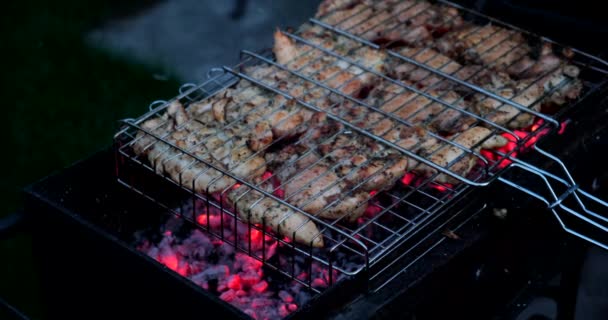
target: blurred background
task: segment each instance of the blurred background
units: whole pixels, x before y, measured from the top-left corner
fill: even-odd
[[[66,0],[56,1],[27,0],[3,2],[2,26],[3,52],[2,93],[8,126],[1,126],[8,141],[2,160],[6,170],[0,179],[0,218],[20,208],[21,188],[110,144],[119,119],[138,116],[146,111],[149,103],[155,100],[172,98],[181,83],[203,81],[210,67],[234,63],[238,58],[239,48],[260,49],[271,43],[273,28],[299,25],[313,13],[319,1],[273,1],[267,0],[247,1],[176,0],[166,1],[144,0],[137,1],[99,0],[84,1]],[[32,318],[44,318],[44,306],[37,293],[37,277],[33,270],[29,234],[20,234],[0,241],[0,299],[5,299]]]
[[[208,0],[142,0],[138,1],[98,0],[82,1],[68,0],[56,1],[27,0],[3,2],[2,32],[4,60],[1,87],[8,126],[1,126],[9,140],[1,159],[7,171],[0,177],[0,218],[20,208],[20,188],[111,144],[119,119],[138,116],[146,111],[149,103],[158,99],[169,99],[176,95],[180,84],[186,82],[201,83],[210,67],[232,64],[237,61],[240,49],[260,49],[271,45],[273,30],[277,27],[298,26],[313,14],[320,0],[297,1],[245,0],[214,1]],[[37,277],[31,266],[30,238],[26,233],[0,241],[0,296],[34,319],[44,318],[44,305],[37,293]],[[552,24],[552,30],[542,30],[542,24],[535,29],[553,36],[565,36],[571,33],[571,45],[581,40],[581,46],[592,51],[605,47],[601,41],[582,41],[587,37],[599,39],[606,35],[606,26],[592,21],[601,10],[589,10],[588,4],[576,6],[559,2],[539,1],[537,6],[558,8],[555,16],[545,15],[547,19],[559,19],[569,15],[574,18],[567,23]],[[526,1],[504,1],[510,3],[511,11],[488,6],[489,13],[511,14],[524,24],[534,21],[515,9]],[[460,1],[472,7],[503,1]],[[599,27],[593,29],[589,32],[589,23]],[[526,12],[533,15],[534,11],[527,7]]]

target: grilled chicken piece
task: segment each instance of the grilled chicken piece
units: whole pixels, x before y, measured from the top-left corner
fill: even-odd
[[[299,44],[277,29],[274,35],[274,42],[273,51],[279,63],[303,75],[308,76],[332,88],[337,89],[347,95],[352,95],[374,79],[375,75],[349,63],[343,59],[339,59],[313,47],[303,44]],[[337,41],[320,35],[313,35],[308,32],[307,37],[314,43],[318,43],[327,49],[335,51],[365,67],[379,72],[383,71],[383,65],[387,54],[383,52],[360,46],[356,48],[349,46],[354,46],[353,42],[343,37],[337,37]]]
[[[254,151],[262,150],[276,140],[291,137],[306,129],[301,126],[310,119],[312,112],[298,105],[293,101],[288,101],[279,95],[271,94],[257,87],[252,86],[244,80],[234,89],[228,89],[219,96],[212,104],[212,108],[215,119],[221,123],[241,122],[251,129],[246,133],[248,145]]]
[[[315,16],[316,18],[322,17],[334,11],[338,10],[342,10],[357,3],[357,1],[351,0],[325,0],[320,3]]]
[[[478,158],[471,153],[470,150],[478,151],[481,148],[497,148],[506,145],[508,141],[503,136],[495,135],[488,129],[483,127],[473,127],[450,139],[462,147],[453,146],[446,143],[439,149],[430,153],[428,159],[434,163],[462,177],[466,177],[472,169]],[[414,171],[425,176],[430,176],[438,172],[437,170],[424,164],[414,168]],[[446,174],[442,173],[434,177],[434,181],[441,183],[450,183],[455,184],[460,181]]]
[[[577,78],[580,72],[579,68],[573,65],[562,65],[558,69],[539,80],[539,84],[543,84],[544,92],[549,95],[543,101],[543,103],[561,106],[567,102],[575,99],[579,96],[583,89],[583,85],[580,79]]]
[[[323,246],[323,239],[313,222],[300,213],[278,203],[272,199],[263,197],[261,193],[244,186],[231,190],[236,183],[234,179],[207,165],[203,161],[211,164],[223,171],[227,171],[240,178],[252,181],[260,177],[266,170],[265,159],[248,148],[243,133],[249,130],[241,124],[230,126],[221,126],[215,119],[210,103],[194,103],[186,111],[179,102],[174,101],[162,117],[150,119],[142,124],[142,128],[162,137],[181,149],[193,154],[197,159],[140,131],[137,135],[133,148],[136,154],[146,157],[155,168],[158,174],[167,174],[175,181],[200,193],[228,192],[228,202],[235,206],[243,219],[250,219],[254,223],[265,223],[278,233],[293,239],[298,242],[319,247]]]
[[[273,168],[274,175],[279,179],[284,190],[286,201],[310,213],[326,219],[337,219],[345,217],[347,221],[352,221],[361,216],[367,207],[368,193],[361,190],[349,190],[349,185],[345,180],[340,178],[336,172],[337,164],[326,157],[322,157],[315,150],[301,144],[299,145],[290,145],[276,153],[267,155],[267,162],[278,165]]]
[[[264,225],[269,227],[277,233],[302,244],[308,245],[319,248],[324,246],[323,237],[314,222],[303,214],[267,196],[260,192],[245,185],[241,185],[229,191],[225,198],[230,205],[235,208],[243,220],[256,224]],[[268,183],[262,183],[257,186],[269,193],[272,193],[272,186]]]
[[[562,106],[568,100],[576,98],[582,90],[582,83],[577,78],[579,70],[576,66],[567,64],[553,53],[552,44],[543,42],[537,60],[531,57],[532,50],[521,33],[489,24],[482,27],[472,26],[450,33],[437,41],[437,47],[440,51],[452,57],[459,57],[471,62],[483,65],[497,71],[504,72],[517,79],[523,79],[526,83],[535,82],[537,86],[544,87],[544,92],[548,93],[561,83],[562,87],[554,91],[544,102]],[[535,91],[526,95],[536,95]],[[482,79],[488,76],[486,72]],[[472,80],[478,83],[484,82]]]
[[[384,72],[384,66],[387,55],[384,50],[377,50],[344,36],[338,35],[334,32],[315,25],[310,25],[304,27],[301,31],[301,37],[312,44],[340,55],[340,56],[345,57],[344,61],[337,61],[336,63],[346,69],[348,66],[347,59],[376,72]],[[283,42],[286,45],[291,45],[284,39],[287,38],[284,34],[275,35],[275,43]],[[301,53],[307,50],[313,50],[320,51],[319,49],[315,49],[311,46],[301,43],[298,51]],[[364,72],[363,70],[353,67],[357,74]],[[328,54],[319,52],[319,54],[327,56]],[[283,40],[278,40],[283,36]],[[291,46],[295,45],[292,42]]]
[[[488,24],[482,27],[471,25],[459,30],[452,31],[437,41],[436,47],[441,52],[455,58],[458,57],[470,62],[487,66],[499,71],[505,70],[526,57],[530,53],[531,49],[522,35],[518,32],[502,28],[491,24]]]
[[[447,133],[458,132],[467,128],[475,122],[475,118],[465,115],[461,110],[467,109],[466,102],[456,93],[452,91],[431,91],[427,93],[440,101],[435,101],[414,92],[406,88],[391,83],[391,84],[376,87],[369,95],[368,100],[371,104],[376,106],[383,110],[391,113],[398,118],[406,121],[414,126],[426,126],[438,132]],[[446,106],[454,106],[454,108]]]
[[[506,126],[512,129],[525,128],[533,123],[535,116],[530,113],[508,104],[499,101],[481,94],[476,94],[471,105],[471,110],[484,118],[501,126]],[[502,97],[535,111],[540,111],[540,100],[544,93],[543,87],[537,82],[526,81],[514,82],[509,80],[507,76],[496,75],[492,84],[485,85],[486,88]]]
[[[560,106],[571,100],[576,99],[582,90],[582,84],[578,77],[580,70],[579,68],[566,62],[555,55],[550,43],[543,43],[539,59],[535,60],[530,57],[526,57],[508,69],[509,74],[529,82],[538,79],[536,83],[544,88],[544,92],[549,95],[543,102],[544,103]]]
[[[373,29],[363,33],[362,37],[380,44],[385,44],[391,47],[401,46],[406,45],[411,46],[415,46],[423,44],[429,44],[433,37],[439,37],[447,32],[463,25],[463,21],[458,10],[452,7],[441,5],[434,5],[424,1],[404,1],[392,6],[388,6],[387,10],[390,14],[390,18],[386,19],[380,24]]]
[[[472,64],[462,65],[451,58],[431,48],[404,47],[394,51],[405,57],[410,58],[417,62],[462,80],[479,84],[486,84],[490,72],[479,65]],[[404,59],[393,59],[387,64],[388,74],[393,78],[403,80],[408,80],[418,87],[439,90],[452,90],[465,93],[469,93],[470,89],[457,84],[457,82],[450,80],[443,76],[408,62]]]
[[[341,133],[331,140],[324,142],[319,145],[319,152],[333,162],[340,163],[337,172],[338,176],[343,177],[348,184],[354,186],[359,186],[360,190],[371,191],[385,190],[391,188],[397,180],[404,175],[408,165],[408,158],[397,150],[393,149],[371,139],[357,134],[349,134]],[[398,135],[391,137],[386,136],[382,138],[390,139],[397,144],[401,139]]]
[[[506,72],[515,77],[520,79],[537,77],[556,69],[563,61],[553,53],[552,46],[550,43],[543,43],[538,59],[534,59],[530,56],[526,56],[506,69]]]
[[[162,137],[170,143],[223,170],[228,171],[240,178],[249,178],[261,175],[266,169],[264,159],[247,147],[247,143],[241,133],[247,129],[237,125],[224,129],[214,122],[207,104],[193,104],[186,112],[179,101],[173,101],[167,110],[167,114],[160,118],[153,118],[142,124],[142,129],[149,130]],[[159,174],[167,174],[175,181],[185,186],[193,186],[196,191],[214,193],[222,190],[234,183],[234,179],[210,167],[181,151],[151,137],[141,130],[137,135],[134,150],[138,155],[146,157]]]
[[[411,81],[420,87],[447,88],[450,85],[449,80],[445,80],[442,76],[436,74],[423,68],[418,67],[413,64],[409,63],[404,60],[399,59],[393,62],[394,67],[390,68],[392,75],[399,79]],[[448,74],[452,74],[462,69],[460,64],[448,57],[432,49],[426,48],[415,48],[405,47],[395,51],[404,57],[411,58],[415,61],[437,70],[441,71]],[[435,86],[441,82],[441,86]]]
[[[428,2],[408,0],[404,1],[387,0],[381,1],[368,1],[324,1],[320,6],[316,16],[325,22],[338,28],[380,44],[388,43],[392,45],[413,45],[423,43],[431,39],[433,35],[440,36],[449,31],[462,25],[463,21],[458,11],[454,8],[442,5],[433,5]]]

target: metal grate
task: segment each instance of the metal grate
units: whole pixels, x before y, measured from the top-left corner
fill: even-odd
[[[400,1],[388,7],[385,2],[363,1],[334,8],[293,32],[276,32],[274,53],[243,51],[240,65],[213,70],[208,81],[200,85],[186,84],[172,101],[151,104],[151,111],[138,118],[124,120],[125,127],[116,134],[119,181],[168,208],[176,207],[162,195],[147,192],[141,182],[121,174],[128,163],[159,174],[207,206],[207,222],[212,209],[233,218],[235,234],[238,221],[277,240],[291,263],[272,261],[251,251],[251,242],[244,245],[207,225],[206,230],[312,289],[311,278],[299,278],[293,262],[300,258],[312,269],[315,264],[329,269],[329,284],[342,276],[354,276],[383,260],[390,252],[430,222],[471,186],[486,186],[512,163],[520,164],[515,156],[549,130],[560,128],[556,117],[604,85],[606,72],[598,59],[478,15],[464,17],[465,9],[448,3],[433,4],[423,1]],[[535,53],[533,46],[549,48],[561,62],[539,72],[531,69],[538,65],[528,63],[515,74],[512,67],[522,65]],[[441,39],[456,39],[463,50],[441,54]],[[480,147],[498,141],[505,145],[507,136],[515,146],[507,150]],[[187,212],[173,208],[174,212],[198,224],[192,204]],[[487,84],[501,70],[508,87]],[[563,92],[581,87],[578,95],[560,105]],[[464,139],[471,128],[480,128],[481,138]],[[557,105],[557,112],[547,113],[540,105]],[[265,217],[276,212],[278,221],[268,221]],[[580,75],[567,74],[566,68],[580,70]],[[487,112],[475,108],[484,105],[495,106]],[[236,157],[230,150],[242,151]]]

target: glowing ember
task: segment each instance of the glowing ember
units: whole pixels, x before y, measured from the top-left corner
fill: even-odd
[[[412,173],[406,173],[402,179],[401,180],[404,185],[411,185],[412,181],[415,179],[416,175]]]
[[[518,156],[518,152],[524,152],[529,149],[532,148],[539,138],[549,133],[549,128],[540,129],[544,123],[542,119],[540,119],[529,127],[523,130],[514,130],[513,132],[517,137],[507,133],[500,134],[508,140],[508,143],[503,147],[495,149],[495,151],[489,150],[481,150],[481,154],[489,160],[491,164],[500,161],[496,166],[500,169],[505,168],[513,162],[507,159],[501,159],[506,155],[514,158]],[[523,147],[516,151],[518,145],[518,141],[525,141]],[[565,124],[563,122],[560,128],[560,133],[564,127],[565,129]]]
[[[262,175],[262,179],[265,181],[271,178],[273,174],[272,173],[272,172],[267,171]]]
[[[195,219],[201,225],[206,226],[216,233],[223,229],[225,241],[211,237],[196,228],[188,233],[179,230],[187,225],[177,218],[173,218],[166,223],[167,228],[160,232],[161,240],[154,245],[147,238],[139,239],[137,247],[173,271],[189,279],[206,290],[215,294],[223,300],[237,307],[254,319],[279,319],[287,316],[297,310],[298,306],[304,304],[312,297],[310,292],[304,289],[302,285],[285,278],[280,278],[274,274],[267,275],[262,262],[244,253],[236,251],[232,242],[236,240],[242,248],[250,248],[255,256],[273,260],[282,265],[285,270],[295,262],[291,260],[291,254],[277,255],[278,251],[292,248],[290,244],[280,244],[261,230],[238,223],[235,230],[234,219],[228,215],[223,215],[224,225],[220,224],[222,217],[217,209],[208,212],[202,212]],[[294,266],[301,281],[308,281],[308,274],[300,270],[312,270],[312,285],[319,289],[327,288],[330,284],[328,271],[302,258],[297,260]],[[339,274],[334,272],[332,280],[337,281]],[[198,211],[206,211],[202,204]],[[186,235],[183,239],[176,235]]]
[[[558,132],[559,136],[560,135],[564,134],[565,131],[567,126],[570,122],[570,120],[567,120],[565,121],[560,124],[560,128]]]
[[[444,184],[432,183],[430,186],[437,190],[441,192],[444,192],[449,189],[452,189],[453,186],[450,184]]]
[[[159,262],[163,264],[172,270],[176,271],[178,267],[178,263],[179,263],[177,256],[173,254],[169,254],[171,255],[166,255],[158,257],[159,261]]]

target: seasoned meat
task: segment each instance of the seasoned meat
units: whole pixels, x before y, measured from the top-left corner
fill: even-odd
[[[464,114],[461,110],[467,109],[466,102],[456,93],[452,91],[431,91],[426,93],[438,99],[438,102],[395,84],[391,84],[379,86],[370,93],[369,102],[383,110],[391,113],[395,116],[408,122],[414,126],[427,126],[438,132],[454,133],[466,129],[470,125],[475,122],[474,118]],[[455,108],[449,107],[447,105],[456,107]]]
[[[253,223],[267,226],[279,234],[302,244],[309,245],[313,247],[324,247],[323,237],[314,222],[303,214],[247,186],[241,185],[229,191],[226,197],[229,204],[234,207],[243,220]],[[273,187],[268,183],[262,183],[259,187],[265,191],[271,193]]]
[[[471,25],[459,30],[452,31],[437,41],[437,49],[441,52],[455,58],[461,58],[472,63],[484,65],[490,67],[495,70],[502,71],[507,69],[518,62],[529,54],[531,50],[521,33],[503,28],[492,24],[488,24],[482,27]]]
[[[399,1],[392,0],[374,1],[324,1],[320,6],[316,16],[326,23],[376,43],[387,43],[393,45],[411,45],[420,44],[430,41],[433,36],[439,36],[462,25],[463,21],[457,9],[442,5],[434,5],[428,2],[411,0]]]
[[[534,115],[511,105],[507,104],[481,94],[476,94],[474,98],[474,102],[471,106],[471,110],[489,120],[499,125],[514,129],[527,127],[533,123],[534,119]],[[535,111],[540,111],[540,100],[544,92],[543,88],[537,83],[532,83],[524,81],[520,82],[509,82],[505,83],[499,81],[494,84],[485,86],[490,90],[507,99]]]
[[[200,193],[209,193],[224,192],[235,185],[236,180],[205,164],[205,162],[213,165],[223,171],[230,172],[241,179],[255,180],[266,171],[265,159],[250,150],[243,136],[244,128],[238,125],[230,127],[222,127],[215,120],[209,104],[193,104],[186,111],[178,101],[173,101],[163,116],[150,119],[142,124],[142,128],[162,137],[180,149],[168,145],[154,138],[142,131],[138,132],[133,149],[135,153],[147,159],[155,168],[158,174],[166,174],[173,180]],[[243,219],[252,219],[252,223],[261,223],[264,219],[266,224],[278,233],[300,242],[318,247],[323,245],[323,241],[314,223],[301,214],[277,203],[271,199],[265,198],[261,200],[261,194],[241,185],[240,189],[228,191],[228,199],[237,209]],[[190,156],[180,150],[184,150],[195,156]]]
[[[489,129],[482,127],[473,127],[449,139],[462,147],[459,147],[450,145],[444,142],[442,147],[437,150],[433,150],[428,159],[434,163],[455,173],[465,178],[477,161],[477,157],[471,154],[468,150],[473,150],[477,151],[481,148],[495,148],[504,146],[508,142],[503,136],[495,135]],[[422,164],[414,169],[415,172],[427,176],[437,173],[437,169]],[[440,183],[458,183],[458,180],[448,175],[441,173],[433,179]]]
[[[278,178],[285,193],[285,199],[292,204],[306,211],[323,218],[334,219],[345,217],[347,221],[352,221],[359,217],[365,211],[370,194],[359,189],[349,193],[349,186],[347,182],[340,178],[336,172],[337,164],[329,159],[320,155],[314,150],[302,145],[290,145],[276,153],[267,155],[268,162],[279,164],[273,168],[274,175]]]
[[[464,81],[479,84],[483,84],[487,83],[490,72],[482,66],[473,64],[462,65],[451,58],[431,48],[404,47],[394,51],[405,57],[410,58],[417,62],[444,73]],[[388,73],[392,78],[402,80],[407,80],[417,87],[428,90],[448,90],[466,93],[470,93],[471,90],[437,73],[418,66],[403,59],[392,58],[387,64]]]
[[[178,147],[191,153],[195,156],[235,175],[242,178],[253,177],[260,175],[265,171],[264,159],[256,155],[249,149],[245,140],[241,135],[243,128],[238,126],[223,129],[212,120],[211,112],[196,113],[198,108],[204,108],[210,110],[203,105],[195,105],[186,112],[178,101],[174,101],[169,107],[164,118],[153,118],[142,124],[142,128],[154,132]],[[233,179],[210,167],[188,155],[162,142],[148,136],[141,130],[137,135],[137,139],[133,149],[136,153],[147,158],[159,174],[166,173],[176,181],[186,186],[193,186],[197,191],[206,192],[219,192],[234,182]],[[167,122],[159,128],[154,128],[163,122]]]
[[[322,51],[304,44],[299,44],[277,29],[274,35],[275,42],[273,48],[278,63],[305,76],[309,76],[318,81],[334,89],[338,89],[345,94],[352,95],[376,77],[372,73],[366,72],[360,68],[351,64],[344,60],[328,55]],[[321,35],[308,34],[308,38],[328,49],[338,51],[343,55],[361,64],[367,68],[382,71],[386,54],[366,47],[353,48],[352,40],[341,37],[335,39],[323,39]]]

